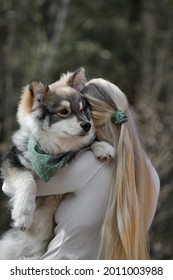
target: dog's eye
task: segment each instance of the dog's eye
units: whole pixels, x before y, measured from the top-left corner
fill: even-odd
[[[82,103],[83,107],[82,105],[83,108],[80,110],[84,112],[88,109],[88,103],[84,98]]]
[[[86,114],[88,109],[88,107],[86,103],[80,111],[82,114]]]
[[[65,108],[61,108],[63,109],[58,110],[57,114],[61,116],[66,117],[68,114],[69,116],[69,110]]]
[[[85,114],[86,110],[85,108],[84,108],[79,111],[83,114]]]

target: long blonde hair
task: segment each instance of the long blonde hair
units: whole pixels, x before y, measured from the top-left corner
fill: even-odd
[[[110,187],[110,193],[108,206],[102,230],[102,234],[101,251],[105,252],[105,259],[148,259],[148,240],[147,235],[149,224],[149,218],[151,214],[154,195],[154,184],[150,168],[147,163],[147,157],[141,144],[131,112],[125,95],[118,87],[111,83],[102,79],[93,79],[88,82],[83,90],[83,94],[88,100],[91,106],[92,112],[92,117],[95,125],[98,140],[102,141],[106,141],[112,145],[115,149],[115,155],[111,162],[112,172]],[[116,109],[122,110],[128,116],[128,121],[120,125],[116,125],[112,120],[112,115]]]

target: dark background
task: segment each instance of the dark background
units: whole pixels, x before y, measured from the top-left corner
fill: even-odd
[[[145,147],[159,174],[161,182],[161,189],[158,208],[150,233],[151,259],[173,259],[173,156],[173,143],[172,138],[173,122],[173,65],[172,61],[173,51],[173,0],[97,0],[93,1],[69,0],[4,0],[0,0],[0,106],[0,154],[2,155],[10,142],[11,135],[17,127],[15,116],[18,102],[22,87],[35,78],[40,79],[49,84],[58,79],[61,73],[74,70],[82,65],[86,68],[87,78],[100,77],[110,80],[121,88],[127,96],[136,114],[136,119]],[[1,193],[0,208],[0,231],[1,233],[9,226],[8,217],[4,209],[5,199]]]

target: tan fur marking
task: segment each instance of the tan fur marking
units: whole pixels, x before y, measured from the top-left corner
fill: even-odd
[[[33,98],[29,89],[29,88],[28,84],[24,89],[18,108],[18,114],[19,118],[21,118],[32,112],[32,108]]]
[[[35,97],[38,92],[42,92],[46,98],[47,94],[47,93],[45,85],[43,83],[35,81],[34,81],[31,83],[32,87],[32,93],[30,89],[29,90],[29,85],[28,85],[24,88],[18,108],[18,117],[21,118],[29,114],[33,111],[33,102]]]
[[[21,105],[23,105],[24,108],[23,108],[27,115],[28,114],[32,112],[32,110],[33,98],[29,89],[28,87],[26,91],[25,91],[22,100],[23,98],[23,101]]]

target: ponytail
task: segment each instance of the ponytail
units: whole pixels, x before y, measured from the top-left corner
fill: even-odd
[[[103,236],[102,247],[104,243],[105,259],[126,259],[130,260],[135,259],[148,259],[148,240],[147,236],[148,226],[148,218],[151,212],[152,207],[153,189],[154,191],[152,178],[147,164],[146,157],[141,145],[130,114],[128,114],[128,123],[122,124],[120,128],[118,141],[116,155],[111,164],[112,166],[112,177],[110,191],[110,197],[104,224],[103,227]]]

